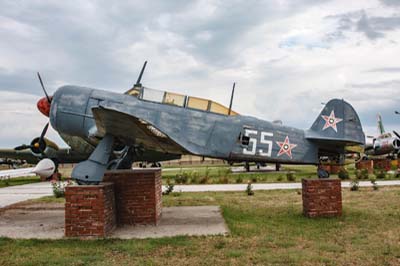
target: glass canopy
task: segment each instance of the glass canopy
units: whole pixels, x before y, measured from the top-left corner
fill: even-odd
[[[229,108],[210,100],[196,97],[187,96],[179,94],[142,87],[134,87],[126,92],[126,94],[136,97],[142,100],[177,106],[187,108],[215,113],[220,114],[234,116],[239,114],[232,110],[229,115]]]

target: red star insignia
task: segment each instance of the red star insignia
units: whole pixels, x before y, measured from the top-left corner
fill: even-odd
[[[292,160],[292,149],[296,147],[298,145],[296,144],[291,144],[287,135],[284,141],[285,142],[276,142],[280,147],[280,149],[277,155],[278,156],[282,155],[283,154],[287,154]]]
[[[329,116],[323,115],[320,116],[325,120],[325,124],[322,130],[324,130],[330,127],[335,130],[336,133],[337,131],[337,124],[343,120],[343,119],[335,117],[334,110],[332,110]]]

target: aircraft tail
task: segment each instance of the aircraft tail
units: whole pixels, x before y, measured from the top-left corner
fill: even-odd
[[[381,135],[385,133],[385,131],[382,120],[381,116],[378,112],[377,117],[377,121],[378,133]]]
[[[363,132],[359,117],[352,106],[344,100],[336,99],[331,99],[325,106],[311,127],[306,133],[306,138],[310,140],[314,140],[324,144],[343,146],[348,146],[358,144],[365,144],[365,136]]]

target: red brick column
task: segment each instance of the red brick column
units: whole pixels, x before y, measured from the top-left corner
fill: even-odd
[[[367,169],[369,174],[372,174],[374,169],[372,168],[374,168],[374,164],[372,160],[362,160],[356,163],[356,169],[360,170],[365,169]]]
[[[342,213],[342,202],[341,187],[341,183],[339,179],[302,179],[302,188],[303,210],[303,214],[308,217],[327,217],[340,216]]]
[[[121,170],[109,171],[105,173],[104,180],[106,182],[113,182],[115,187],[115,194],[117,209],[117,216],[118,224],[134,225],[135,224],[152,224],[156,225],[159,221],[161,215],[162,205],[162,194],[161,169],[149,169]]]
[[[65,194],[66,201],[65,206],[65,237],[83,237],[90,236],[103,237],[111,233],[116,228],[116,211],[113,184],[111,183],[102,183],[99,185],[79,185],[66,187]]]

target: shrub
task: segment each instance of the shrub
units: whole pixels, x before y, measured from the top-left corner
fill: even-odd
[[[380,170],[375,171],[375,175],[377,179],[385,179],[386,177],[386,172],[384,170],[380,169]]]
[[[228,177],[224,176],[220,177],[219,176],[218,183],[221,184],[228,184],[229,182]]]
[[[69,180],[66,182],[59,181],[53,180],[51,182],[53,193],[56,198],[65,197],[65,188],[68,186],[72,185],[74,183],[70,180]]]
[[[355,173],[357,179],[367,179],[369,178],[369,174],[367,169],[363,169],[361,170],[357,170]]]
[[[207,176],[205,176],[203,177],[199,180],[200,185],[201,184],[207,184],[209,181],[209,177]]]
[[[257,176],[252,176],[251,180],[253,183],[257,183],[258,179]]]
[[[349,175],[347,171],[343,168],[341,168],[338,174],[338,177],[342,180],[344,180],[349,179]]]
[[[374,180],[371,180],[372,186],[373,186],[373,190],[378,190],[379,188],[377,182],[376,184],[376,180],[372,179]]]
[[[190,182],[194,184],[198,184],[199,182],[199,172],[195,171],[193,171],[191,175],[191,180]]]
[[[357,180],[352,180],[350,184],[350,190],[353,191],[358,191],[359,189],[359,181]]]
[[[167,179],[167,181],[166,190],[161,194],[165,195],[169,195],[172,191],[173,193],[174,186],[173,182],[172,184],[170,180],[171,179]]]
[[[252,186],[252,184],[249,180],[246,190],[247,195],[250,196],[254,195],[254,192]]]
[[[289,172],[286,174],[287,180],[288,181],[292,182],[296,180],[296,178],[294,174],[295,173]]]
[[[188,182],[189,178],[189,173],[185,172],[181,173],[176,174],[175,178],[175,182],[178,184],[186,184]]]
[[[238,175],[236,178],[236,183],[242,183],[243,181],[243,179],[241,175]]]
[[[276,181],[280,182],[283,181],[283,177],[281,175],[277,177]]]

